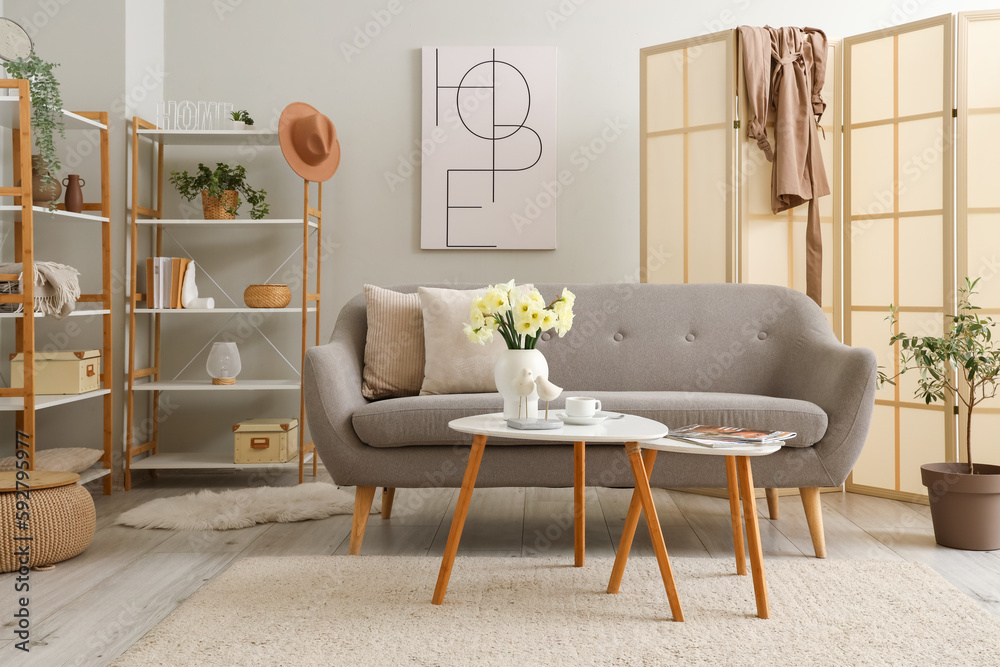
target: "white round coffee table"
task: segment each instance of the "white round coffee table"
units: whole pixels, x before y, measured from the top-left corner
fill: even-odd
[[[618,593],[641,510],[646,514],[648,525],[655,516],[649,481],[658,451],[725,457],[731,518],[738,575],[746,575],[746,568],[742,524],[740,518],[740,495],[743,503],[743,517],[746,527],[758,617],[769,618],[769,609],[750,458],[772,454],[781,448],[781,444],[768,444],[712,448],[691,444],[668,438],[662,438],[651,442],[630,443],[626,446],[635,479],[635,488],[628,512],[607,592],[613,594]],[[665,551],[661,532],[650,524],[650,531],[656,552]],[[669,595],[673,583],[672,574],[660,568]],[[674,621],[684,620],[678,609],[674,609],[671,601]]]
[[[574,442],[574,514],[575,566],[580,567],[584,565],[585,533],[585,442],[639,443],[663,438],[668,432],[668,427],[656,421],[632,415],[626,415],[617,419],[608,419],[600,424],[589,426],[565,425],[561,428],[548,430],[519,430],[508,427],[501,413],[465,417],[449,422],[449,427],[457,431],[474,435],[472,446],[432,601],[435,605],[443,602],[487,440],[491,436],[529,440],[537,442]]]

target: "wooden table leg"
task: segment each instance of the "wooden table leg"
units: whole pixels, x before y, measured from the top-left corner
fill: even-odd
[[[665,588],[674,621],[683,622],[683,615],[670,564],[654,503],[652,497],[648,479],[640,452],[638,442],[626,443],[626,449],[633,472],[636,489],[639,493],[642,506]]]
[[[611,578],[607,590],[608,594],[618,594],[634,536],[641,515],[641,498],[637,488],[633,492],[620,542],[617,550]],[[647,479],[651,477],[658,450],[648,449],[642,452],[642,457]]]
[[[745,549],[743,537],[743,525],[740,515],[740,509],[739,484],[736,460],[735,456],[725,456],[729,500],[737,570],[738,575],[747,575]]]
[[[574,529],[575,567],[583,567],[585,562],[585,532],[586,528],[585,505],[585,442],[574,442]]]
[[[746,529],[758,616],[764,619],[769,618],[769,607],[763,562],[763,558],[750,461],[749,457],[740,456],[736,458],[738,468],[740,485],[743,503],[743,511]]]
[[[482,435],[475,435],[473,441],[464,477],[437,581],[432,600],[433,604],[439,605],[443,603],[451,573],[471,499],[488,436]]]

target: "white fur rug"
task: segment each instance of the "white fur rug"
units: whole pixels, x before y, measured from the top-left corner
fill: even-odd
[[[121,514],[114,523],[140,528],[152,528],[174,530],[226,530],[246,528],[259,523],[278,522],[282,523],[325,518],[332,515],[353,513],[354,499],[354,487],[339,488],[328,483],[308,483],[290,487],[262,487],[221,491],[205,490],[180,496],[154,499]],[[378,493],[372,508],[373,513],[381,511],[381,500]]]
[[[441,558],[417,557],[328,556],[241,559],[186,600],[115,662],[119,666],[310,665],[541,665],[603,666],[610,665],[823,665],[997,665],[1000,623],[925,565],[904,562],[827,560],[804,558],[765,560],[772,618],[756,619],[751,577],[736,575],[732,558],[672,559],[685,622],[672,622],[655,558],[631,557],[619,595],[605,594],[613,560],[589,557],[585,568],[572,568],[572,558],[483,558],[459,554],[443,606],[430,604]]]

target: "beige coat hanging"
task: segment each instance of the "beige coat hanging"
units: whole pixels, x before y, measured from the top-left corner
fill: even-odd
[[[806,293],[819,305],[822,300],[822,239],[817,198],[831,193],[820,149],[817,126],[826,106],[821,94],[825,78],[827,46],[825,34],[816,28],[781,28],[740,26],[739,30],[743,52],[747,100],[750,116],[747,129],[748,137],[755,139],[768,160],[773,161],[771,211],[777,213],[808,202],[808,220],[806,234]],[[766,134],[765,126],[769,108],[775,111],[775,127],[773,152]]]

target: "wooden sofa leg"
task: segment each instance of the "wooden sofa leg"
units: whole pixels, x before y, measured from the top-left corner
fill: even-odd
[[[376,488],[372,486],[356,486],[356,492],[353,517],[349,553],[351,555],[359,555],[371,508],[374,498]]]
[[[819,487],[807,487],[799,489],[816,557],[821,558],[826,558],[826,550]]]
[[[381,511],[383,520],[390,520],[395,491],[395,487],[383,487],[382,506]]]
[[[770,520],[777,520],[779,516],[779,497],[776,489],[772,488],[765,489],[766,495],[766,499]]]

